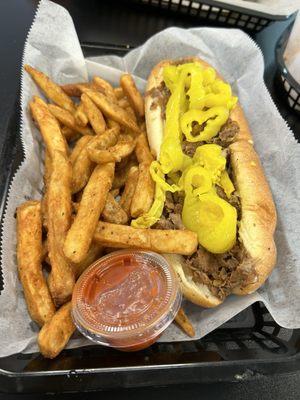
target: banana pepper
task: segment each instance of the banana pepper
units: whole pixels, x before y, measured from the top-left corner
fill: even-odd
[[[185,227],[197,233],[199,242],[204,248],[213,253],[223,253],[231,249],[235,243],[236,239],[237,217],[236,209],[227,202],[219,197],[212,191],[198,196],[186,195],[184,202],[182,214],[182,219]]]
[[[206,141],[215,136],[229,117],[229,113],[236,103],[237,98],[233,97],[229,85],[216,78],[216,71],[212,68],[203,68],[194,62],[176,66],[166,66],[163,71],[164,81],[171,93],[166,109],[166,117],[163,142],[161,148],[159,161],[155,161],[151,164],[150,173],[156,184],[154,203],[148,213],[132,221],[132,226],[139,228],[148,228],[160,219],[164,206],[166,191],[175,192],[184,189],[185,197],[182,214],[183,222],[185,226],[198,234],[199,243],[213,253],[222,253],[227,251],[234,245],[236,238],[237,214],[235,208],[216,194],[215,185],[221,186],[229,199],[234,189],[233,185],[226,170],[226,160],[223,156],[221,147],[214,144],[207,144],[198,147],[193,158],[186,156],[182,150],[182,132],[190,142]],[[195,122],[205,127],[195,136],[192,131]],[[172,185],[165,180],[166,176],[172,181]]]
[[[229,116],[229,111],[226,107],[212,107],[205,111],[197,109],[191,109],[185,113],[181,118],[180,122],[182,131],[186,137],[187,140],[191,142],[207,141],[216,136],[220,129],[225,123]],[[194,123],[198,123],[200,127],[204,124],[204,128],[197,134],[193,134],[193,127]]]

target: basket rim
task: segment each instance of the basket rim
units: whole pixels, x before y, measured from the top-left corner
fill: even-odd
[[[299,94],[300,94],[300,85],[290,73],[286,65],[284,58],[284,54],[287,44],[292,28],[294,24],[293,20],[292,22],[285,30],[282,35],[279,39],[275,47],[275,53],[276,61],[279,67],[280,73],[280,74],[284,76],[292,88]]]

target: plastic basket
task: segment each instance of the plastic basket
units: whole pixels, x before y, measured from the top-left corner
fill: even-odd
[[[279,40],[277,44],[275,52],[278,69],[277,77],[279,81],[282,91],[283,96],[286,100],[291,109],[295,111],[300,115],[300,85],[293,77],[289,72],[286,66],[284,58],[284,54],[287,42],[289,38],[291,30],[293,24],[291,24],[285,31],[281,38]]]
[[[192,17],[203,20],[206,20],[227,26],[238,28],[249,31],[258,32],[266,27],[272,22],[278,20],[286,19],[286,16],[280,15],[274,15],[261,12],[234,5],[227,4],[219,1],[209,0],[202,1],[198,0],[132,0],[127,2],[129,2],[138,4],[143,6],[154,7],[159,9],[164,12],[168,12]]]

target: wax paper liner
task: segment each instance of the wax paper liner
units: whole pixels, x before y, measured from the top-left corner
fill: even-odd
[[[130,52],[123,58],[115,56],[106,56],[85,60],[83,56],[71,17],[65,9],[47,0],[42,0],[40,4],[25,44],[23,61],[43,71],[59,84],[86,80],[96,73],[116,85],[122,72],[127,71],[134,75],[139,88],[143,90],[148,75],[155,64],[163,59],[191,56],[199,56],[213,65],[225,78],[238,96],[250,125],[256,148],[259,154],[274,196],[278,214],[278,223],[275,238],[278,250],[277,266],[264,286],[257,292],[246,297],[231,296],[220,306],[214,309],[203,309],[190,303],[185,305],[188,314],[196,328],[196,338],[200,338],[221,325],[256,301],[262,301],[278,324],[288,328],[300,328],[300,284],[299,241],[300,237],[299,218],[300,177],[298,167],[300,163],[300,149],[292,133],[274,105],[263,81],[263,57],[257,45],[242,31],[230,29],[200,28],[187,30],[176,28],[170,28],[157,34],[140,47]],[[41,93],[22,68],[21,87],[21,110],[20,133],[24,156],[24,160],[15,174],[10,185],[1,232],[1,262],[4,286],[0,296],[0,357],[23,351],[28,352],[37,350],[36,340],[38,327],[30,320],[17,274],[16,253],[16,223],[14,215],[17,206],[28,199],[37,199],[41,197],[43,181],[43,147],[40,135],[32,122],[28,109],[28,103],[32,96]],[[173,323],[161,337],[161,341],[189,340]],[[91,344],[77,333],[67,347],[76,347]]]

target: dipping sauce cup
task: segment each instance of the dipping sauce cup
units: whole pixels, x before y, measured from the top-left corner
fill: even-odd
[[[123,250],[111,253],[99,259],[84,272],[76,283],[72,298],[72,313],[74,321],[79,331],[85,336],[96,343],[117,348],[124,351],[136,351],[147,347],[154,343],[173,320],[179,309],[182,298],[177,278],[174,271],[163,256],[152,252],[129,250]]]

